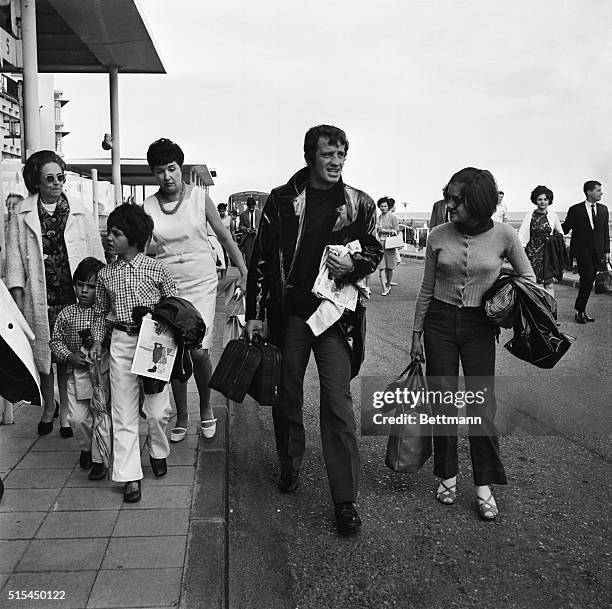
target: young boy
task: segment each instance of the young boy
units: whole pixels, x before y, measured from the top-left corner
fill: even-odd
[[[93,438],[93,428],[94,420],[90,406],[91,392],[88,398],[79,398],[75,375],[80,370],[89,370],[89,364],[80,347],[91,348],[93,341],[84,338],[91,330],[94,314],[93,303],[94,305],[97,276],[104,264],[96,258],[89,257],[82,260],[74,271],[73,284],[78,303],[66,307],[61,310],[54,325],[50,347],[57,360],[66,364],[67,380],[67,396],[70,427],[81,448],[80,467],[85,470],[90,469],[89,480],[102,480],[107,473],[97,443]],[[88,387],[91,391],[91,381]]]
[[[108,314],[113,327],[110,350],[111,405],[113,425],[113,463],[112,480],[125,483],[124,500],[130,503],[139,501],[141,497],[140,481],[143,477],[140,459],[139,436],[139,391],[138,376],[130,372],[136,347],[139,329],[132,315],[134,307],[154,308],[161,298],[177,295],[176,285],[164,265],[153,259],[146,257],[143,253],[153,231],[153,220],[140,206],[123,204],[119,206],[109,215],[107,223],[109,253],[117,255],[117,260],[101,270],[98,276],[94,312],[92,357],[101,352],[105,320]],[[166,458],[170,451],[165,431],[171,412],[167,383],[161,393],[145,395],[143,410],[146,415],[149,429],[148,443],[151,466],[156,476],[164,476],[167,470]]]

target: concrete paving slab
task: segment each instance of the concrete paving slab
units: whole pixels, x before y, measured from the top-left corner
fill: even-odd
[[[56,505],[53,511],[94,510],[108,510],[119,509],[123,504],[123,486],[116,484],[116,488],[64,488],[58,496]]]
[[[11,573],[0,573],[0,591],[2,590],[5,584],[11,575]]]
[[[140,502],[132,504],[123,504],[122,509],[172,508],[186,508],[190,507],[192,490],[190,487],[182,486],[148,486],[148,480],[144,480],[142,486],[142,498]]]
[[[12,572],[26,550],[30,543],[30,540],[0,540],[0,572],[7,573]]]
[[[4,473],[8,472],[16,466],[23,457],[23,451],[8,451],[0,453],[0,472]]]
[[[134,509],[132,510],[121,510],[112,534],[113,537],[131,537],[159,535],[157,536],[188,535],[190,509],[153,509],[144,510]]]
[[[36,535],[36,539],[57,539],[62,538],[66,539],[108,537],[112,534],[120,510],[98,510],[96,511],[72,511],[52,512],[48,514]]]
[[[21,609],[41,609],[51,607],[58,609],[81,609],[85,607],[96,576],[96,571],[64,572],[39,572],[17,573],[11,576],[3,591],[3,598],[7,599],[8,590],[21,591],[35,590],[53,593],[54,600],[43,599],[39,600],[29,599],[11,601],[10,607]]]
[[[32,541],[16,567],[14,572],[65,571],[99,570],[108,542],[105,538],[93,538],[91,539],[36,539]]]
[[[165,476],[158,478],[154,476],[151,467],[143,466],[143,472],[145,477],[151,486],[164,486],[169,485],[186,486],[190,486],[193,484],[195,472],[195,466],[187,465],[188,466],[170,465]]]
[[[63,468],[61,469],[40,469],[36,470],[22,469],[14,469],[4,480],[5,488],[50,488],[54,489],[63,487],[70,474],[72,469]]]
[[[151,569],[183,567],[187,539],[187,535],[179,536],[124,537],[115,537],[110,540],[101,566],[101,570],[114,569]]]
[[[17,466],[17,469],[44,469],[73,468],[78,463],[80,452],[72,451],[44,451],[39,452],[31,452],[27,453]]]
[[[75,438],[63,438],[60,436],[58,431],[57,435],[51,434],[38,438],[31,448],[32,452],[40,452],[71,451],[75,451],[80,455],[80,450],[79,445]]]
[[[8,433],[0,434],[0,459],[4,452],[10,452],[20,450],[26,451],[31,448],[35,441],[35,438],[23,438],[14,436]]]
[[[75,467],[71,472],[64,486],[67,487],[96,488],[106,488],[117,487],[118,483],[109,480],[105,477],[104,479],[97,481],[92,481],[88,480],[89,470],[83,470],[79,467]]]
[[[32,539],[35,535],[46,515],[46,512],[8,512],[6,513],[0,513],[0,539]]]
[[[168,466],[180,465],[189,466],[194,466],[196,461],[196,449],[187,447],[175,448],[171,446],[170,454],[167,459]],[[145,449],[142,454],[141,462],[143,466],[149,466],[150,464],[148,451]]]
[[[0,504],[0,512],[33,512],[48,511],[54,503],[59,493],[59,489],[9,489],[5,490],[4,496]]]
[[[178,604],[182,574],[182,568],[171,568],[167,569],[128,569],[100,571],[94,585],[86,609],[114,609],[131,608],[172,607]]]

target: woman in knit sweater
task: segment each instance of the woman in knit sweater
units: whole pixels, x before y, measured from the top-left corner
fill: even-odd
[[[422,334],[427,358],[426,370],[432,391],[457,392],[460,360],[465,378],[466,391],[473,391],[479,398],[467,408],[474,422],[469,429],[470,449],[479,516],[486,520],[494,520],[499,513],[489,484],[507,484],[504,468],[499,455],[499,445],[494,422],[496,407],[494,388],[496,327],[485,316],[481,297],[493,284],[498,276],[505,258],[511,263],[516,273],[531,280],[535,279],[531,266],[513,229],[506,224],[494,223],[491,218],[498,202],[496,182],[490,172],[469,167],[461,170],[450,179],[444,193],[450,221],[431,230],[427,243],[423,281],[416,303],[411,352],[411,358],[423,360]],[[458,470],[457,441],[457,425],[445,420],[434,429],[434,474],[441,480],[435,496],[443,504],[453,504],[456,499],[456,477]],[[452,404],[432,404],[433,414],[455,417],[465,414]]]

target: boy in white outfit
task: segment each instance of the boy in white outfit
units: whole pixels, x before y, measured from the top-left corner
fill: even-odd
[[[101,352],[105,320],[109,318],[113,327],[110,350],[111,403],[113,427],[113,463],[112,480],[125,483],[123,500],[131,504],[140,500],[142,472],[139,442],[139,391],[138,376],[130,372],[137,343],[139,327],[132,314],[135,307],[153,309],[161,298],[177,295],[177,288],[166,267],[159,261],[146,257],[143,253],[153,231],[153,220],[140,206],[124,204],[119,206],[109,215],[107,223],[109,253],[117,255],[117,260],[101,270],[98,276],[94,313],[92,358]],[[158,477],[167,474],[166,458],[171,450],[165,432],[171,411],[167,383],[159,394],[146,394],[142,410],[147,418],[149,435],[148,445],[153,473]]]
[[[57,317],[50,342],[50,347],[57,360],[66,364],[68,409],[69,423],[75,438],[78,442],[81,450],[80,467],[85,470],[90,470],[89,480],[102,480],[106,474],[98,443],[95,439],[93,433],[94,418],[91,408],[91,397],[93,388],[89,376],[89,362],[82,351],[82,346],[89,350],[94,343],[91,337],[97,276],[104,264],[96,258],[88,257],[81,261],[74,272],[73,281],[77,302],[62,309]],[[86,371],[79,376],[84,379],[84,383],[79,383],[75,378],[79,371]],[[84,393],[78,392],[83,384]]]

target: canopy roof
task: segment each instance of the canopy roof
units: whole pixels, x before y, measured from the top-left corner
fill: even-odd
[[[166,71],[135,0],[36,0],[37,39],[39,72],[64,73],[106,73],[110,67],[117,67],[120,73],[139,73],[162,74]]]
[[[125,185],[158,185],[145,159],[121,159],[121,183]],[[91,169],[98,169],[98,180],[111,181],[111,159],[78,159],[76,160],[65,160],[69,170],[82,176],[91,177]],[[213,186],[214,182],[206,164],[192,164],[184,163],[183,168],[183,177],[186,182],[191,182],[192,171],[201,181],[203,186]]]

